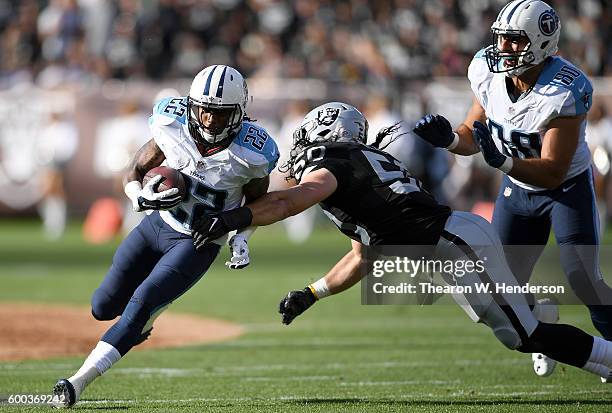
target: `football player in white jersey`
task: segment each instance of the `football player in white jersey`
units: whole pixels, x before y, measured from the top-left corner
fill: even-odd
[[[183,294],[202,277],[214,260],[227,238],[222,237],[198,251],[193,244],[192,227],[203,216],[239,207],[244,198],[247,203],[267,192],[270,172],[274,169],[279,156],[276,144],[263,128],[252,122],[246,116],[248,93],[245,79],[236,69],[222,65],[213,65],[204,69],[195,76],[188,96],[163,99],[154,106],[149,122],[153,138],[137,152],[125,176],[125,191],[135,210],[149,213],[121,244],[114,255],[112,266],[92,298],[92,315],[99,320],[110,320],[122,316],[104,335],[78,371],[68,379],[59,379],[53,390],[60,400],[59,407],[70,407],[77,401],[85,387],[114,364],[133,347],[149,338],[155,318],[177,298]],[[181,197],[175,187],[159,193],[154,190],[162,176],[153,177],[143,188],[141,182],[147,171],[162,164],[180,170],[186,182],[187,196]],[[242,268],[249,264],[247,240],[252,228],[240,228],[230,241],[231,258],[227,265],[231,268]]]
[[[513,0],[502,9],[492,26],[493,44],[477,53],[469,66],[468,76],[475,98],[464,122],[454,130],[442,115],[425,115],[413,130],[426,141],[460,155],[471,155],[481,152],[487,163],[505,174],[495,206],[493,222],[505,247],[508,262],[519,282],[526,283],[548,239],[552,227],[561,250],[561,261],[568,280],[577,296],[588,306],[594,326],[608,340],[612,340],[612,291],[603,279],[598,265],[599,225],[592,182],[591,159],[585,139],[586,114],[591,107],[593,88],[587,76],[570,62],[556,55],[560,29],[560,21],[554,9],[541,0]],[[533,367],[538,375],[549,375],[554,368],[554,360],[535,354]],[[547,322],[555,322],[559,314],[555,306],[535,306],[534,313]]]

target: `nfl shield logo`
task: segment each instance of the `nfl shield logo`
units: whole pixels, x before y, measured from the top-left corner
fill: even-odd
[[[512,188],[510,187],[506,187],[504,190],[504,195],[505,197],[509,197],[510,196],[512,192]]]

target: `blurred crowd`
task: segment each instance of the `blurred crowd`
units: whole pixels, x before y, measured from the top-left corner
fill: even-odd
[[[463,76],[474,53],[492,40],[488,29],[506,0],[202,0],[0,0],[0,78],[4,87],[22,79],[32,79],[44,86],[54,86],[66,82],[83,82],[104,79],[190,77],[209,62],[229,64],[239,68],[245,75],[290,78],[316,78],[347,83],[357,83],[390,88],[406,80],[427,78],[433,76]],[[612,35],[612,8],[607,0],[549,0],[559,13],[562,23],[561,51],[590,75],[612,75],[612,43],[604,41]]]
[[[275,79],[284,93],[273,98],[272,87],[259,88],[271,96],[259,100],[259,109],[266,105],[268,109],[256,116],[277,140],[284,154],[289,151],[292,132],[305,113],[325,99],[344,100],[358,105],[369,119],[372,133],[403,119],[399,137],[386,149],[404,163],[440,201],[462,210],[475,209],[486,217],[497,194],[499,175],[476,157],[453,157],[446,151],[433,148],[411,134],[411,127],[421,114],[433,110],[462,119],[464,110],[451,99],[436,97],[447,102],[445,107],[436,107],[424,89],[433,78],[454,77],[466,84],[466,70],[475,52],[492,41],[489,27],[507,0],[59,0],[0,0],[0,91],[15,89],[14,85],[29,84],[47,90],[84,91],[74,94],[76,101],[101,92],[95,86],[140,82],[152,90],[163,84],[177,86],[177,79],[189,80],[208,64],[226,64],[236,67],[247,77],[250,89],[258,79]],[[60,236],[70,207],[75,211],[75,198],[66,200],[65,181],[74,186],[76,178],[64,180],[64,174],[82,177],[84,171],[65,168],[71,158],[91,166],[97,178],[116,180],[115,198],[124,200],[118,178],[130,155],[149,137],[146,120],[152,105],[150,98],[127,93],[113,100],[92,99],[80,107],[80,117],[87,111],[89,118],[79,120],[74,113],[50,114],[49,133],[38,133],[37,123],[21,122],[28,127],[18,135],[11,124],[0,130],[0,161],[6,163],[13,140],[39,142],[18,147],[67,147],[63,140],[48,137],[64,136],[70,127],[70,151],[51,151],[60,157],[42,165],[45,172],[41,191],[27,199],[40,199],[39,210],[51,239]],[[548,0],[559,14],[562,24],[560,52],[591,76],[612,76],[612,4],[607,0]],[[612,119],[602,103],[592,109],[590,133],[598,176],[596,184],[603,220],[609,215],[612,191],[608,189],[612,158],[612,137],[608,136]],[[290,88],[288,79],[313,79],[326,86],[326,92],[315,98],[286,93]],[[305,240],[317,215],[311,211],[285,223],[296,243]],[[31,118],[50,110],[45,100]],[[273,176],[273,187],[283,186],[283,176]],[[3,97],[10,107],[15,106],[12,95]],[[136,222],[125,215],[122,223],[131,226]],[[21,154],[14,163],[21,164],[28,155]],[[93,162],[83,152],[93,151]],[[466,91],[465,105],[470,104],[467,86]],[[23,186],[23,178],[11,183]],[[317,89],[299,85],[298,90]],[[361,91],[347,97],[346,91]],[[453,86],[445,88],[450,97]]]

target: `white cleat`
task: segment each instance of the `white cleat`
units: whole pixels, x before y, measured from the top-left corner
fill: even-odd
[[[541,353],[532,353],[533,368],[536,374],[541,377],[547,377],[553,373],[557,363],[556,361],[552,359]]]
[[[612,370],[608,375],[607,377],[600,377],[602,383],[612,383]]]
[[[533,313],[536,319],[542,322],[552,324],[557,323],[559,319],[559,313],[557,305],[551,300],[546,298],[538,300],[533,310]],[[546,377],[553,373],[557,363],[556,361],[541,353],[532,353],[533,369],[537,376]]]
[[[53,389],[53,397],[52,403],[55,408],[67,408],[71,407],[78,401],[79,395],[76,390],[72,383],[66,379],[58,380]]]

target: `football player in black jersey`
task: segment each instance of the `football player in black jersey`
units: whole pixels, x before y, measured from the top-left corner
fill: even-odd
[[[485,219],[467,212],[455,211],[438,203],[404,168],[401,163],[376,146],[392,129],[383,130],[373,145],[366,145],[368,122],[358,109],[344,103],[332,102],[323,105],[308,113],[294,135],[294,144],[287,167],[296,185],[287,190],[271,192],[254,202],[240,208],[204,217],[193,224],[194,245],[199,248],[230,231],[253,225],[268,225],[298,213],[318,203],[342,232],[352,239],[352,249],[322,278],[300,291],[292,291],[281,301],[279,310],[284,324],[288,324],[318,300],[343,291],[357,283],[363,276],[362,266],[367,265],[366,249],[390,245],[418,246],[429,245],[436,259],[468,259],[474,261],[484,258],[483,251],[487,251],[484,271],[464,277],[462,282],[486,282],[492,285],[503,283],[512,286],[519,286],[505,260],[502,245],[496,232]],[[544,323],[536,320],[523,294],[492,293],[466,294],[457,301],[473,320],[486,324],[506,347],[529,353],[543,353],[555,360],[578,367],[600,376],[607,376],[612,368],[612,343],[568,325]]]

